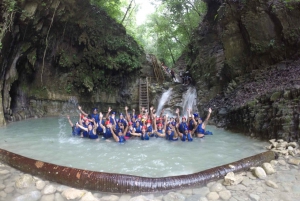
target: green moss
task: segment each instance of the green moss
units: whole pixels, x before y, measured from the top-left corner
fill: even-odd
[[[270,100],[274,102],[274,101],[278,100],[281,96],[282,93],[280,92],[275,92],[271,95]]]

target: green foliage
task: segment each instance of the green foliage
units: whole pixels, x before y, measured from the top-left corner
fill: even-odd
[[[7,11],[10,12],[14,12],[16,10],[16,6],[17,2],[16,0],[3,0],[3,4]]]
[[[95,5],[103,9],[107,12],[109,16],[115,19],[120,22],[121,18],[122,19],[124,12],[123,14],[122,9],[127,3],[127,1],[125,0],[90,0],[91,4],[94,5]]]
[[[192,1],[176,0],[161,0],[161,5],[157,7],[156,12],[149,17],[147,22],[137,28],[137,32],[135,33],[135,37],[148,53],[155,54],[161,60],[171,67],[182,53],[186,46],[190,41],[192,37],[192,32],[199,24],[203,16],[206,11],[206,5],[203,1],[199,0]]]

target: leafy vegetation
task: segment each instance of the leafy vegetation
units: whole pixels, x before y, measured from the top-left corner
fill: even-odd
[[[147,53],[156,55],[159,59],[171,67],[182,53],[184,49],[189,42],[192,36],[192,32],[197,26],[206,12],[206,4],[201,0],[153,0],[150,2],[156,6],[156,12],[147,17],[147,21],[140,25],[136,24],[136,13],[141,7],[132,0],[111,0],[107,1],[103,0],[91,0],[92,4],[97,5],[104,9],[109,15],[115,19],[125,27],[127,32],[134,37]]]

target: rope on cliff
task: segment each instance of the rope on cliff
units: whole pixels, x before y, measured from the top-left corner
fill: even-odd
[[[41,77],[41,85],[43,85],[43,74],[44,70],[45,58],[48,46],[48,39],[49,33],[53,23],[56,11],[60,3],[60,1],[59,1],[55,9],[52,17],[50,26],[47,33],[45,43],[46,41],[46,46],[44,51],[43,60],[42,68]]]

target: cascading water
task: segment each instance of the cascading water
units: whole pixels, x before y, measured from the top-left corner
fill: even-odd
[[[70,133],[66,133],[66,126],[70,124],[66,121],[66,118],[69,114],[71,121],[75,119],[73,122],[74,125],[77,120],[78,122],[79,117],[79,113],[76,109],[77,105],[78,105],[78,101],[76,97],[70,97],[68,101],[63,105],[61,113],[59,120],[58,118],[59,131],[58,135],[61,141],[64,137],[65,138],[69,139]],[[70,131],[71,133],[71,129],[70,127]]]
[[[181,115],[186,115],[187,113],[187,109],[191,109],[193,113],[197,111],[197,105],[196,107],[197,99],[197,92],[195,87],[193,86],[189,86],[188,90],[183,94],[182,109],[183,109],[181,113],[183,114]]]
[[[169,88],[168,90],[163,93],[161,98],[160,98],[158,107],[157,108],[156,114],[158,115],[160,114],[163,107],[170,97],[172,93],[173,88]]]

